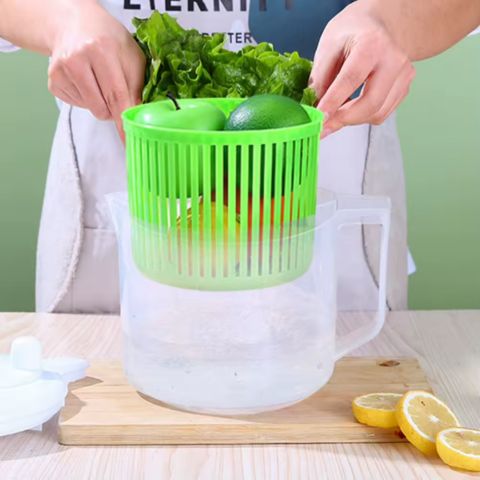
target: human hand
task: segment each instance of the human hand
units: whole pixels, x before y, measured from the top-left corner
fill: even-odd
[[[141,102],[141,94],[144,82],[145,60],[143,53],[127,30],[99,5],[94,1],[81,1],[67,19],[61,18],[62,23],[56,31],[51,44],[51,61],[48,73],[48,87],[52,94],[69,104],[90,110],[95,117],[101,120],[114,120],[123,141],[124,137],[120,114],[127,108]]]
[[[362,2],[357,1],[346,8],[329,22],[319,42],[309,83],[315,90],[319,99],[318,108],[326,114],[326,118],[322,138],[346,126],[365,123],[380,124],[391,114],[408,93],[410,85],[415,75],[415,71],[407,55],[397,46],[384,25],[371,14]],[[350,99],[353,93],[364,84],[361,95],[354,99]]]

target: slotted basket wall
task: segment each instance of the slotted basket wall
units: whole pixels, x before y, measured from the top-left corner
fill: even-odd
[[[220,290],[255,288],[282,283],[302,274],[310,264],[313,242],[312,223],[315,215],[318,147],[323,114],[314,108],[305,107],[311,119],[307,124],[282,129],[233,132],[178,130],[136,124],[135,118],[142,105],[125,111],[123,118],[126,137],[129,204],[132,220],[132,242],[134,258],[140,270],[154,280],[185,288]],[[212,103],[228,114],[244,100],[240,99],[198,99]]]

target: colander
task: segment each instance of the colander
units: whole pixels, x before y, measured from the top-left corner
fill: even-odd
[[[311,122],[293,127],[265,130],[243,131],[203,131],[172,129],[142,124],[136,120],[144,105],[124,111],[123,118],[126,137],[129,208],[133,218],[132,241],[133,256],[140,270],[151,279],[174,286],[208,290],[230,290],[266,287],[288,281],[306,272],[312,257],[313,235],[301,234],[312,231],[316,206],[318,147],[323,115],[317,109],[304,106]],[[199,102],[211,102],[228,116],[244,99],[198,99]]]

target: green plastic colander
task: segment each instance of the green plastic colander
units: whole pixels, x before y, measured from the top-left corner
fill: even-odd
[[[308,123],[292,127],[269,130],[243,131],[201,131],[170,129],[141,124],[134,121],[143,105],[126,110],[123,115],[126,142],[129,206],[132,219],[132,245],[135,262],[143,273],[154,280],[174,286],[207,290],[229,290],[259,288],[279,284],[297,277],[307,270],[312,258],[313,234],[305,235],[313,226],[316,204],[318,147],[323,115],[316,108],[304,107],[312,120]],[[227,115],[241,103],[244,99],[198,99],[213,103]]]

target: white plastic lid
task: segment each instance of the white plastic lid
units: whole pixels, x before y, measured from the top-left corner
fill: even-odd
[[[11,434],[38,427],[48,420],[62,408],[68,391],[68,383],[85,377],[88,364],[84,359],[65,357],[42,359],[42,350],[40,342],[35,337],[19,337],[13,341],[9,355],[0,355],[0,436]]]

